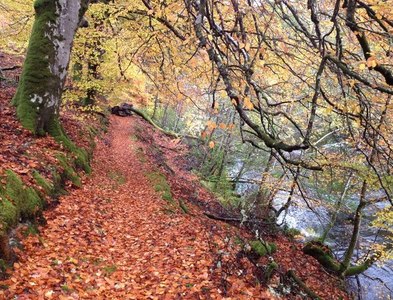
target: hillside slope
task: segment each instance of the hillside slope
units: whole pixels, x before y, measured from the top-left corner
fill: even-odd
[[[254,265],[244,256],[238,241],[252,238],[247,232],[230,225],[207,218],[203,213],[220,207],[213,197],[201,187],[195,177],[183,168],[181,158],[187,148],[177,140],[171,140],[137,117],[126,118],[112,117],[108,135],[98,141],[92,165],[92,176],[82,178],[83,186],[60,198],[58,206],[44,213],[48,225],[40,227],[40,235],[31,235],[23,241],[23,250],[16,249],[18,260],[9,278],[1,283],[4,289],[0,291],[0,297],[11,299],[16,296],[20,299],[248,299],[275,299],[266,286],[259,284],[256,278],[262,269]],[[278,250],[274,257],[281,267],[270,284],[278,288],[280,279],[288,268],[294,268],[323,299],[339,299],[346,294],[338,289],[336,280],[321,270],[316,262],[302,254],[299,245],[294,245],[282,238],[277,238]],[[293,288],[284,298],[301,299],[300,289]]]

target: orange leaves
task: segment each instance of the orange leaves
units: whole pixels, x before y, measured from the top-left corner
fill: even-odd
[[[254,109],[254,106],[249,97],[245,97],[243,101],[243,105],[245,109],[249,109],[250,110]]]
[[[213,121],[209,120],[206,122],[206,125],[209,130],[213,130],[213,129],[217,128],[217,124]]]
[[[227,127],[228,126],[224,123],[219,123],[219,128],[225,130]]]
[[[210,141],[209,144],[209,148],[213,149],[215,147],[215,143],[212,141]]]
[[[375,56],[371,56],[367,59],[366,64],[367,62],[367,67],[370,68],[375,68],[377,65],[377,61]]]
[[[373,55],[372,55],[364,62],[360,63],[358,67],[361,71],[366,69],[367,68],[374,68],[378,65],[376,57]]]
[[[201,138],[204,139],[211,135],[214,130],[218,128],[222,130],[233,130],[235,126],[236,125],[232,123],[228,124],[222,123],[217,124],[216,122],[209,120],[206,123],[206,128],[201,134]],[[214,145],[209,144],[210,149],[211,148],[214,148]]]

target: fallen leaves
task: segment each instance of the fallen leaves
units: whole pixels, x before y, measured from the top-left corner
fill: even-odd
[[[227,228],[203,216],[203,211],[189,201],[192,195],[199,195],[192,201],[210,209],[222,209],[212,195],[200,186],[196,177],[185,169],[187,149],[179,140],[172,140],[156,132],[145,123],[135,118],[119,118],[113,117],[109,135],[110,143],[98,142],[93,165],[93,176],[84,178],[84,186],[80,189],[70,191],[69,195],[61,197],[59,206],[44,213],[48,224],[40,229],[40,236],[30,236],[23,241],[24,251],[16,250],[19,260],[14,265],[12,276],[1,283],[8,286],[8,290],[0,290],[0,298],[10,299],[16,296],[20,299],[236,299],[274,299],[264,287],[257,284],[252,271],[254,267],[247,260],[240,265],[236,261],[239,248],[230,238],[230,243],[224,242],[228,237],[247,234],[235,228]],[[7,130],[22,130],[24,135],[20,142],[12,139],[1,140],[0,157],[7,165],[28,179],[32,169],[43,168],[42,162],[52,160],[51,150],[59,146],[50,138],[34,140],[28,133],[17,127],[13,116],[8,122],[14,122]],[[149,162],[140,159],[137,149],[141,147],[152,149],[161,145],[163,150],[161,160],[176,174],[168,177],[174,198],[187,200],[191,215],[176,211],[168,213],[163,210],[167,204],[146,178],[144,173],[158,167]],[[286,267],[301,265],[305,261],[299,249],[293,252],[285,240],[278,245],[290,254],[274,258]],[[135,126],[144,126],[143,133],[153,136],[147,140],[156,142],[155,146],[130,140],[129,136],[134,134]],[[76,134],[78,127],[70,121],[65,121],[66,127],[71,134]],[[13,147],[37,154],[22,157]],[[316,268],[312,283],[321,276],[320,269]],[[209,123],[210,128],[216,128],[217,124]],[[315,265],[311,263],[307,267],[308,271]],[[119,176],[108,176],[116,171]],[[15,154],[16,159],[10,157]]]
[[[62,197],[59,204],[55,209],[45,212],[48,225],[41,229],[40,237],[30,236],[24,242],[25,251],[19,253],[19,261],[15,266],[12,277],[3,283],[10,286],[5,292],[7,297],[26,296],[30,299],[170,299],[178,297],[186,299],[197,299],[208,295],[212,299],[221,299],[220,276],[214,273],[212,267],[219,249],[210,244],[222,245],[220,234],[225,234],[218,229],[216,235],[212,234],[205,219],[195,218],[180,213],[166,214],[162,209],[166,205],[144,174],[151,166],[138,160],[136,146],[124,147],[124,143],[132,143],[127,137],[131,134],[129,119],[114,119],[112,127],[111,147],[100,142],[95,154],[94,171],[92,177],[85,179],[86,183],[81,189],[71,191],[70,195]],[[257,294],[260,288],[247,278],[242,285]],[[123,183],[116,183],[116,178],[107,175],[114,170],[125,177]],[[171,146],[176,146],[180,151],[182,146],[177,141]],[[232,291],[235,296],[240,291]]]

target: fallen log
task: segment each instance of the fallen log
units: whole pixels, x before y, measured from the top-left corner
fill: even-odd
[[[241,218],[225,217],[217,216],[212,214],[208,212],[204,212],[204,215],[209,218],[214,220],[226,222],[232,222],[241,223],[242,221],[242,219]]]

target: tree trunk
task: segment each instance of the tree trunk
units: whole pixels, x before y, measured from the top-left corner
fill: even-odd
[[[274,157],[272,153],[270,153],[269,157],[264,170],[261,177],[261,181],[258,192],[256,196],[257,213],[261,219],[268,219],[269,217],[269,200],[268,202],[269,197],[270,189],[265,186],[267,180],[268,174],[272,167],[274,162]]]
[[[354,222],[354,226],[350,242],[344,256],[343,260],[341,264],[341,269],[340,271],[343,275],[348,270],[358,239],[360,231],[362,218],[362,214],[363,210],[367,203],[365,198],[366,196],[367,187],[368,187],[367,183],[364,179],[360,195],[360,200],[356,210]]]
[[[77,0],[73,1],[65,0],[36,0],[34,4],[35,14],[35,20],[32,31],[20,81],[17,92],[13,100],[13,104],[17,107],[17,114],[23,126],[30,130],[35,134],[42,135],[48,132],[54,136],[58,136],[63,135],[61,128],[58,121],[59,110],[69,62],[71,50],[75,33],[82,17],[88,6],[88,0]]]
[[[336,201],[332,215],[329,222],[326,227],[320,239],[321,242],[324,243],[329,234],[331,230],[334,226],[336,222],[337,216],[342,206],[342,202],[343,202],[346,196],[348,189],[349,189],[352,177],[352,172],[348,178],[343,191],[340,198]]]
[[[151,117],[152,120],[155,121],[156,121],[156,116],[158,108],[159,101],[158,94],[154,97],[154,104],[153,113]]]

